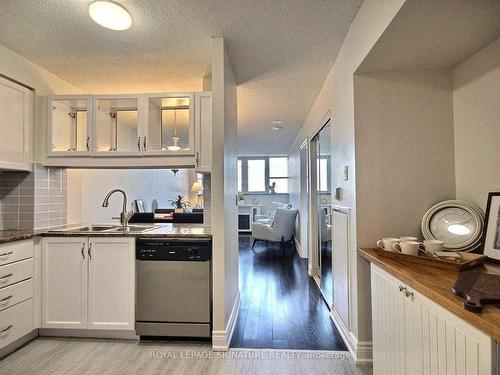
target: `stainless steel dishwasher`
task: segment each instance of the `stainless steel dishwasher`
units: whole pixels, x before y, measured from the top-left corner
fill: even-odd
[[[137,238],[136,245],[136,332],[141,337],[167,336],[174,337],[202,337],[206,338],[211,336],[211,241],[206,239],[169,239]]]

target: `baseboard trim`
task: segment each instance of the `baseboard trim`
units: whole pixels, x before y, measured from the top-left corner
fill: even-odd
[[[301,244],[298,241],[296,237],[293,237],[294,242],[296,250],[300,258],[305,259],[308,257],[304,256]]]
[[[241,302],[240,291],[238,291],[228,322],[224,331],[212,331],[212,351],[228,351],[229,347],[234,331],[239,312]]]
[[[358,341],[356,337],[350,332],[336,311],[333,306],[330,312],[330,317],[339,332],[356,364],[358,365],[371,364],[372,362],[372,355],[373,353],[372,342],[364,342]]]
[[[35,329],[31,331],[31,332],[0,349],[0,360],[14,352],[34,339],[38,336],[38,329]]]
[[[135,330],[129,330],[125,331],[117,330],[98,330],[76,329],[45,328],[39,328],[39,336],[56,337],[67,337],[86,338],[109,339],[117,339],[134,340],[138,340],[139,336],[136,335]]]

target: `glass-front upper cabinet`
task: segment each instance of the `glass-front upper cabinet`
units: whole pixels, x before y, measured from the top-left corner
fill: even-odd
[[[52,96],[48,98],[48,114],[47,119],[48,123],[47,142],[49,155],[85,155],[90,153],[91,149],[91,123],[92,119],[91,100],[91,96]]]
[[[145,128],[143,134],[142,143],[143,151],[148,154],[194,155],[194,95],[191,93],[171,93],[167,94],[149,94],[144,96],[145,114]]]
[[[94,150],[96,155],[109,156],[136,154],[142,152],[142,147],[139,129],[140,109],[140,97],[131,95],[107,95],[103,96],[94,96],[93,100],[94,116]]]

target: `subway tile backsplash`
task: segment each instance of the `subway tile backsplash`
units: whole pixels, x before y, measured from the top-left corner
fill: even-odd
[[[34,164],[31,172],[1,172],[0,177],[0,229],[41,229],[66,224],[67,216],[67,180],[66,169],[62,168],[45,167],[40,164]]]

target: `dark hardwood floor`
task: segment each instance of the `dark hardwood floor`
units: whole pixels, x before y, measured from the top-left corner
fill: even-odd
[[[270,244],[266,246],[264,242],[257,242],[254,253],[251,249],[250,236],[242,234],[239,239],[239,251],[241,306],[231,344],[232,348],[265,348],[288,349],[329,350],[348,350],[329,316],[329,311],[314,280],[308,276],[307,261],[300,258],[292,244],[288,246],[284,258],[279,244]]]

